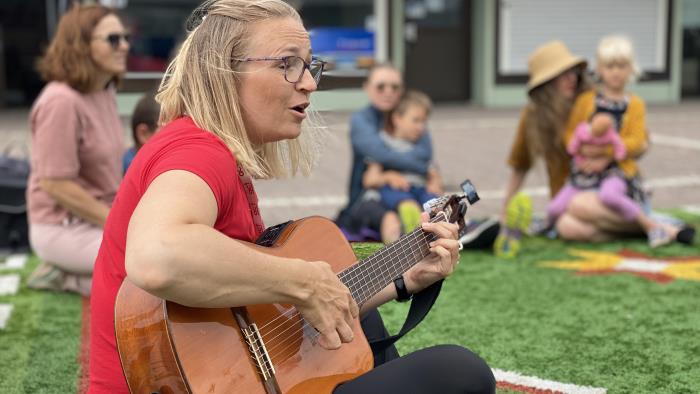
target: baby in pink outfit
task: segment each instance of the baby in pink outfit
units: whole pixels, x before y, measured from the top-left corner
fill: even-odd
[[[612,145],[613,149],[613,156],[616,161],[620,161],[625,157],[626,149],[613,125],[614,120],[611,115],[604,113],[598,113],[593,116],[590,124],[583,122],[576,127],[574,135],[567,147],[568,152],[574,159],[574,163],[578,169],[584,159],[578,152],[582,144],[605,145]]]

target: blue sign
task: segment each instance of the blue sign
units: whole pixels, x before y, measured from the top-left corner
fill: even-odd
[[[347,28],[324,27],[320,28],[314,28],[309,31],[313,53],[326,61],[333,63],[335,68],[340,69],[357,68],[358,64],[358,59],[372,59],[374,56],[374,33],[361,28]]]

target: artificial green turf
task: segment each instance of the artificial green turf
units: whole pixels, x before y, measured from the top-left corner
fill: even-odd
[[[462,251],[461,263],[454,275],[446,281],[441,295],[427,319],[398,343],[399,352],[404,353],[435,344],[456,343],[468,347],[484,358],[491,367],[563,382],[607,388],[609,393],[645,392],[656,393],[688,393],[700,391],[700,310],[697,306],[700,295],[700,282],[679,280],[663,285],[629,274],[597,276],[581,276],[569,271],[537,266],[541,260],[569,260],[567,250],[573,248],[615,252],[625,248],[656,256],[677,256],[700,255],[700,248],[675,245],[651,250],[640,240],[593,245],[567,243],[539,238],[525,239],[520,257],[512,261],[499,259],[488,253]],[[0,393],[74,393],[79,370],[78,355],[80,336],[81,301],[78,295],[32,291],[22,287],[17,295],[0,297],[0,303],[12,303],[15,307],[8,325],[0,334]],[[389,303],[380,309],[390,330],[397,331],[404,320],[409,304]],[[361,258],[376,250],[378,245],[356,243],[355,250]],[[22,272],[22,285],[38,261],[32,257]],[[700,227],[700,217],[678,214]],[[499,394],[516,393],[511,390],[499,389]]]
[[[540,238],[529,238],[524,241],[521,253],[516,260],[498,259],[489,253],[466,251],[462,253],[461,263],[454,275],[446,281],[440,297],[426,320],[396,345],[402,354],[435,344],[454,343],[468,347],[486,360],[491,367],[567,383],[607,388],[609,393],[647,392],[652,393],[688,393],[700,391],[700,307],[700,282],[683,280],[662,284],[630,274],[582,276],[570,271],[537,266],[538,262],[549,260],[574,260],[566,251],[572,248],[616,252],[624,248],[654,256],[675,256],[700,255],[697,239],[694,246],[671,245],[654,250],[648,248],[644,240],[630,240],[597,245],[568,243]],[[395,333],[403,322],[408,308],[406,304],[388,303],[380,310],[391,331]],[[700,227],[700,218],[685,215],[685,219]],[[372,247],[357,247],[358,254],[365,255]]]
[[[10,303],[15,306],[6,328],[0,332],[0,393],[75,393],[79,367],[78,358],[81,323],[81,297],[71,294],[36,291],[28,289],[24,286],[26,279],[38,262],[33,256],[21,271],[2,271],[2,274],[21,273],[22,280],[19,293],[12,295],[0,296],[0,303]]]

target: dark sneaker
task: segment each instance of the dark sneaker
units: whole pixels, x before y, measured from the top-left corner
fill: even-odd
[[[491,249],[500,230],[500,225],[497,219],[493,218],[488,218],[486,219],[480,219],[470,220],[466,225],[463,231],[463,235],[459,239],[465,249]]]
[[[692,245],[693,243],[696,232],[695,228],[689,225],[684,225],[681,229],[676,235],[676,241],[688,245]]]

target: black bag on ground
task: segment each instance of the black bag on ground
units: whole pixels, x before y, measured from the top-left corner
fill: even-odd
[[[0,250],[25,251],[29,249],[26,197],[25,196],[30,167],[26,150],[23,149],[24,157],[11,156],[11,152],[16,145],[10,144],[5,147],[0,157]]]

